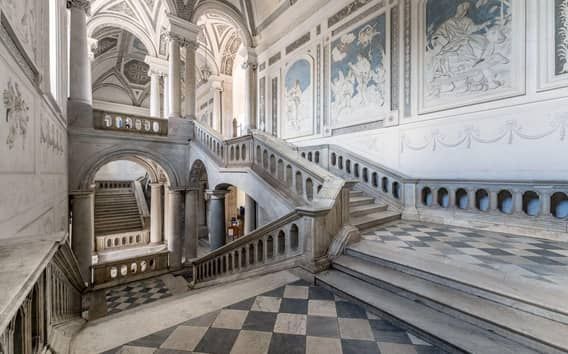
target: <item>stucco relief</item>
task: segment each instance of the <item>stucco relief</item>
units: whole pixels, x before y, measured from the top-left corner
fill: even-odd
[[[314,120],[314,89],[312,73],[312,64],[306,59],[300,59],[291,65],[285,76],[285,85],[283,114],[284,118],[283,137],[290,138],[309,135],[313,134]]]
[[[385,112],[388,108],[387,103],[388,61],[387,48],[386,16],[383,14],[341,35],[331,43],[331,126],[335,128],[384,118]]]
[[[515,66],[515,47],[513,34],[515,22],[521,20],[514,17],[514,6],[522,6],[514,0],[438,0],[426,2],[424,29],[423,70],[423,108],[427,109],[467,103],[473,100],[480,100],[491,98],[517,88],[517,82]]]
[[[9,80],[7,88],[3,91],[3,101],[4,105],[5,121],[7,124],[7,136],[5,142],[10,150],[14,149],[18,140],[21,140],[21,149],[25,151],[26,145],[26,138],[28,131],[28,125],[30,121],[30,117],[29,112],[30,108],[24,99],[20,90],[18,83],[10,81]]]

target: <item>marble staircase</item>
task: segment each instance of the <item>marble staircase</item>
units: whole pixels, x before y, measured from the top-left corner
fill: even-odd
[[[108,189],[97,191],[95,198],[95,232],[96,236],[143,230],[143,224],[136,198],[133,190],[125,188],[123,189]]]
[[[350,192],[350,210],[351,224],[356,227],[361,231],[367,230],[395,220],[399,220],[402,216],[399,212],[391,210],[388,205],[375,201],[377,200],[361,191],[354,190]]]
[[[513,285],[509,290],[504,279],[501,286],[482,279],[467,278],[466,273],[453,278],[438,269],[436,264],[429,267],[415,259],[401,256],[384,248],[372,249],[371,245],[363,241],[348,247],[343,255],[333,261],[331,269],[316,276],[317,283],[353,299],[404,327],[421,335],[451,352],[486,353],[568,353],[568,312],[559,300],[534,292],[535,298],[528,297],[528,292]]]

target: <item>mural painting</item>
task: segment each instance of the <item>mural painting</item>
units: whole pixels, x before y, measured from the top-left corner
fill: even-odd
[[[312,81],[312,72],[311,63],[305,59],[301,59],[292,64],[286,74],[285,80],[284,107],[284,137],[290,138],[309,135],[313,134],[314,118],[313,114],[314,112],[314,97]]]
[[[555,58],[555,71],[556,75],[562,75],[568,73],[568,0],[555,0],[555,45],[556,49]]]
[[[445,105],[462,104],[464,100],[480,98],[513,88],[514,76],[512,61],[513,30],[512,0],[437,0],[426,2],[426,17],[424,65],[424,95],[423,99],[425,108]],[[464,98],[460,102],[457,98]]]
[[[331,122],[333,127],[346,126],[381,119],[384,115],[386,108],[387,83],[386,26],[386,15],[383,14],[342,35],[331,43]]]
[[[262,131],[266,131],[266,78],[264,77],[260,79],[259,86],[259,121],[258,128]]]

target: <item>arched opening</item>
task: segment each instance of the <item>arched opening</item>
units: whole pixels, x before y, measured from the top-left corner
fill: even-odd
[[[277,244],[278,250],[278,254],[280,255],[284,255],[286,250],[286,245],[285,234],[283,230],[279,231],[277,239],[278,240]]]
[[[286,168],[286,183],[289,188],[292,188],[293,184],[293,170],[291,165],[287,165]]]
[[[314,197],[314,188],[313,181],[310,179],[312,178],[307,178],[306,181],[306,196],[308,200],[308,201],[312,201]]]
[[[480,211],[485,212],[489,210],[490,206],[490,200],[489,195],[487,191],[483,189],[477,190],[475,195],[476,199],[476,208]]]
[[[293,223],[290,229],[290,245],[291,249],[295,251],[298,250],[299,244],[299,230],[297,225]]]
[[[298,195],[303,195],[303,177],[301,172],[299,171],[297,171],[295,176],[295,180],[296,192]]]
[[[528,191],[523,194],[523,210],[527,215],[532,216],[537,216],[540,214],[541,204],[540,196],[535,192],[533,191]]]
[[[421,195],[421,200],[423,205],[428,207],[432,205],[433,201],[433,194],[431,188],[427,187],[424,187],[422,190]]]
[[[450,204],[450,199],[448,190],[445,188],[440,188],[437,193],[437,197],[439,206],[443,208],[448,208]]]
[[[268,259],[272,259],[274,256],[274,240],[272,236],[268,236],[267,241],[267,257]]]
[[[507,190],[503,190],[498,193],[498,208],[502,213],[507,214],[512,214],[513,212],[513,198],[512,193]]]
[[[400,197],[400,183],[395,181],[395,182],[392,183],[392,192],[393,196],[395,199],[399,199]]]
[[[551,213],[555,218],[563,219],[568,217],[568,194],[561,192],[557,192],[552,195],[550,201],[551,209]]]
[[[456,200],[456,206],[460,209],[467,209],[469,204],[469,199],[468,194],[466,190],[462,188],[456,190],[455,194]]]
[[[337,157],[336,153],[332,153],[331,156],[330,160],[331,164],[331,165],[335,167],[337,164]]]
[[[383,177],[382,180],[381,184],[382,186],[382,190],[384,193],[388,193],[389,191],[389,179],[387,177]]]

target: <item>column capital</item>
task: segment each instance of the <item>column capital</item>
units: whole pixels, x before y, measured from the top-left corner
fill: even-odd
[[[149,184],[152,189],[156,189],[161,188],[163,184],[159,182],[151,182],[153,183],[149,183]]]
[[[94,38],[90,37],[88,38],[89,52],[89,57],[92,62],[95,58],[95,54],[97,50],[98,46],[98,40]]]
[[[164,59],[157,57],[150,56],[146,56],[144,62],[149,65],[150,69],[149,70],[149,75],[153,74],[157,74],[161,76],[163,76],[167,75],[168,71],[168,61]]]
[[[176,16],[172,15],[168,15],[167,31],[167,35],[171,40],[175,40],[184,45],[188,45],[190,43],[197,43],[197,38],[201,30],[200,27],[190,22]]]
[[[257,55],[255,49],[250,47],[244,47],[239,51],[239,55],[243,58],[243,66],[242,64],[243,69],[247,69],[251,68],[255,70],[257,66]]]
[[[207,190],[205,192],[209,198],[214,199],[224,199],[225,197],[229,192],[228,190]]]
[[[67,1],[66,5],[67,9],[77,8],[79,9],[83,9],[87,15],[90,15],[90,7],[91,5],[89,0],[67,0]]]

